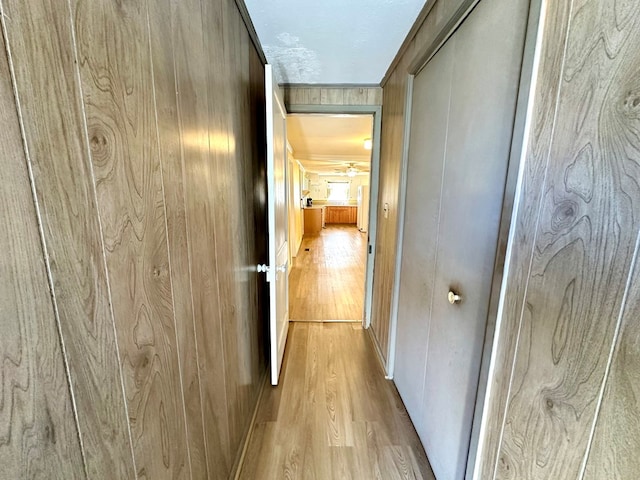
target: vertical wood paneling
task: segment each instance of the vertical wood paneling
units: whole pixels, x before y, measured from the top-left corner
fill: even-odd
[[[227,222],[228,228],[226,242],[231,254],[228,258],[223,252],[222,257],[232,261],[221,261],[221,295],[228,291],[228,302],[222,302],[224,315],[223,330],[226,351],[233,352],[225,360],[228,378],[227,385],[231,419],[230,428],[232,452],[240,445],[245,427],[244,419],[252,415],[251,405],[247,402],[250,385],[245,384],[244,378],[248,378],[247,350],[235,346],[248,344],[242,340],[248,332],[243,327],[246,303],[243,299],[245,293],[240,282],[245,273],[237,270],[235,266],[246,264],[246,255],[241,247],[247,244],[246,231],[244,227],[243,215],[231,215]],[[218,194],[227,200],[226,208],[232,211],[232,205],[241,210],[245,208],[242,192],[244,188],[240,159],[244,157],[244,144],[239,113],[240,109],[242,53],[249,39],[241,36],[240,26],[242,21],[233,4],[229,4],[229,8],[225,10],[225,24],[229,26],[225,31],[225,62],[229,65],[227,83],[231,95],[227,95],[230,121],[228,130],[229,140],[228,157],[226,161],[217,164],[218,175],[222,175],[224,169],[230,166],[235,173],[229,177],[230,181]],[[220,256],[220,244],[216,244]],[[226,220],[223,216],[218,222]]]
[[[210,144],[226,143],[226,137],[209,132],[208,115],[208,89],[221,89],[218,83],[209,84],[207,77],[207,56],[204,31],[207,27],[207,20],[214,3],[195,1],[172,1],[173,27],[179,112],[185,182],[185,201],[191,258],[191,276],[198,351],[201,372],[204,424],[210,478],[228,478],[231,452],[229,445],[229,420],[227,414],[226,383],[223,369],[225,354],[223,349],[218,287],[219,277],[217,270],[218,260],[215,249],[216,226],[214,222],[215,199],[212,189],[212,163],[209,154]],[[203,13],[201,21],[194,22],[192,17],[202,8]],[[215,42],[216,47],[221,48],[220,42]]]
[[[7,32],[14,59],[17,91],[19,95],[26,138],[34,173],[37,196],[43,212],[43,229],[48,248],[57,306],[72,379],[89,475],[94,476],[108,470],[121,479],[135,476],[113,322],[110,305],[101,238],[83,126],[82,108],[78,89],[68,5],[56,8],[49,2],[25,2],[9,0],[4,3],[8,19]]]
[[[354,105],[366,105],[373,106],[382,105],[382,88],[378,87],[334,87],[330,88],[322,87],[285,86],[283,89],[286,106],[293,105],[341,105],[345,106]]]
[[[640,343],[640,280],[640,270],[636,251],[636,267],[628,294],[628,298],[617,341],[601,409],[599,413],[592,446],[589,455],[584,478],[591,480],[606,478],[619,479],[634,478],[640,468],[640,438],[637,434],[640,430]],[[640,145],[640,139],[635,133],[636,147]]]
[[[386,358],[388,348],[391,293],[394,278],[398,198],[400,179],[400,168],[402,147],[404,131],[404,111],[406,91],[406,82],[401,84],[388,84],[384,90],[380,169],[379,184],[378,217],[372,303],[372,315],[371,326],[381,354]],[[384,205],[388,205],[388,219],[384,215]],[[407,74],[402,74],[403,80]]]
[[[345,104],[344,94],[345,93],[343,89],[335,88],[322,88],[320,94],[321,104],[326,105],[341,105]]]
[[[242,385],[243,364],[240,349],[236,348],[238,338],[242,338],[241,297],[237,282],[239,273],[235,267],[240,264],[240,251],[236,247],[244,242],[240,228],[241,216],[233,214],[235,209],[243,209],[240,196],[241,187],[238,183],[236,158],[241,156],[242,140],[237,131],[235,96],[226,92],[237,92],[236,73],[239,59],[234,48],[238,41],[235,34],[237,22],[240,20],[234,5],[223,2],[221,12],[222,27],[215,36],[221,39],[220,46],[209,54],[209,83],[220,81],[223,89],[211,90],[209,98],[209,125],[214,135],[222,135],[226,143],[216,142],[210,152],[213,166],[212,176],[216,207],[213,213],[217,228],[215,241],[216,255],[218,259],[219,291],[223,346],[225,353],[224,365],[226,380],[229,426],[229,439],[231,451],[235,452],[241,438],[244,425],[243,419],[252,413],[246,410]],[[207,45],[215,45],[215,40],[208,40]]]
[[[602,407],[599,413],[592,446],[589,454],[584,478],[589,480],[634,478],[640,469],[640,459],[638,455],[640,451],[640,394],[640,321],[640,269],[636,252],[636,266],[628,293],[627,302],[612,360],[610,373],[608,377]],[[640,139],[637,134],[632,134],[636,139],[636,150],[640,145]]]
[[[0,188],[0,329],[0,476],[7,479],[31,478],[36,479],[64,479],[85,478],[81,448],[74,419],[74,415],[51,295],[48,284],[37,220],[18,121],[4,39],[0,38],[0,160],[3,178]]]
[[[525,154],[523,168],[524,172],[519,195],[520,199],[516,221],[513,225],[513,246],[509,263],[513,266],[509,269],[506,282],[509,286],[504,295],[503,318],[518,319],[518,321],[502,321],[495,336],[497,342],[493,360],[498,369],[504,369],[503,373],[490,378],[490,394],[485,412],[486,429],[484,438],[486,454],[478,458],[478,470],[484,478],[492,478],[496,468],[506,468],[506,464],[496,463],[503,424],[507,398],[511,382],[511,368],[518,343],[523,305],[533,251],[534,233],[537,222],[540,198],[542,197],[546,171],[550,158],[550,144],[553,132],[558,94],[562,75],[563,57],[570,6],[568,2],[552,2],[545,16],[545,24],[540,27],[545,34],[542,41],[538,80],[530,101],[533,102],[531,127],[528,133],[528,150]]]
[[[1,241],[0,313],[8,321],[0,348],[0,478],[106,478],[198,478],[225,479],[233,476],[266,370],[266,283],[253,266],[266,260],[266,194],[264,66],[234,0],[160,0],[156,2],[71,1],[23,3],[5,0],[3,22],[14,56],[17,93],[22,102],[22,119],[49,258],[44,259],[7,62],[0,64],[0,90],[3,160],[0,217],[6,227]],[[54,292],[49,291],[44,263],[48,260]],[[66,349],[61,349],[56,313]],[[75,392],[76,425],[71,393]]]
[[[593,421],[621,307],[640,223],[640,196],[637,167],[640,156],[638,150],[637,117],[624,111],[625,100],[636,98],[631,92],[638,91],[638,46],[640,42],[640,13],[635,2],[595,1],[572,6],[562,79],[546,178],[534,242],[534,251],[524,303],[524,310],[500,454],[498,478],[578,478],[588,445]],[[599,42],[604,36],[609,39],[608,46]]]
[[[238,395],[234,407],[237,411],[238,422],[236,426],[239,441],[235,447],[232,443],[232,451],[237,451],[247,434],[249,425],[246,420],[251,417],[255,406],[254,400],[259,393],[260,385],[257,381],[262,374],[255,363],[257,350],[251,350],[257,346],[254,342],[258,340],[255,329],[247,322],[247,318],[259,318],[260,314],[255,303],[255,284],[250,283],[253,278],[263,279],[261,275],[255,276],[250,268],[237,268],[238,265],[255,266],[258,262],[252,258],[249,247],[253,233],[252,223],[254,212],[252,198],[252,183],[243,172],[251,171],[250,143],[247,139],[257,138],[246,125],[247,116],[243,113],[250,110],[249,93],[249,53],[251,49],[251,39],[247,31],[242,28],[243,21],[237,9],[231,8],[231,25],[235,26],[232,31],[230,55],[236,70],[230,80],[233,102],[231,116],[234,120],[234,129],[232,137],[235,141],[234,181],[231,192],[224,194],[232,199],[241,214],[235,216],[232,245],[236,245],[236,257],[229,276],[233,281],[236,322],[230,347],[234,347],[237,353],[235,359],[230,359]]]
[[[199,1],[173,3],[169,0],[157,0],[149,11],[150,42],[153,65],[158,134],[166,210],[171,275],[174,297],[174,304],[183,386],[187,427],[187,434],[193,478],[208,478],[208,470],[205,443],[199,363],[197,354],[191,281],[191,261],[188,242],[183,161],[183,145],[179,127],[174,68],[174,44],[184,48],[184,34],[190,31],[197,42],[195,48],[202,45],[202,35],[194,35],[192,18],[197,17],[200,7]],[[182,51],[181,62],[191,57]]]
[[[73,5],[73,14],[92,161],[94,168],[99,210],[103,227],[107,265],[111,282],[112,299],[125,383],[137,470],[139,478],[185,478],[190,475],[179,367],[165,224],[164,205],[155,119],[147,18],[145,3],[78,0]]]
[[[284,87],[284,96],[285,104],[288,105],[293,104],[306,105],[310,104],[309,95],[309,88]]]

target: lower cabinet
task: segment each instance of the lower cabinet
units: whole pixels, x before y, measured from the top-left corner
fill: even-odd
[[[326,223],[349,224],[357,224],[357,206],[326,206]]]
[[[324,225],[323,220],[324,212],[324,208],[320,207],[313,208],[304,208],[304,235],[319,234]]]

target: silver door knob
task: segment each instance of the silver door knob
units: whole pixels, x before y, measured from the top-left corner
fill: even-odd
[[[449,303],[453,305],[461,302],[462,298],[461,296],[450,290],[448,293],[448,299]]]

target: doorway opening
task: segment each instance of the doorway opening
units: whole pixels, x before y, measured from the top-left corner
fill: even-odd
[[[291,321],[334,322],[361,322],[367,327],[367,278],[372,272],[367,272],[371,227],[371,197],[374,161],[374,113],[292,113],[287,117],[287,134],[289,145],[288,159],[290,272],[289,281],[289,317]]]

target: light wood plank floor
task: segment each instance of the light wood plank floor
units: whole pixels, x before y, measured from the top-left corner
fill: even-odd
[[[257,413],[256,425],[249,444],[240,478],[244,480],[314,479],[319,480],[348,479],[357,480],[434,479],[423,449],[393,384],[385,378],[377,361],[368,335],[359,325],[351,323],[300,323],[291,323],[280,385],[276,387],[267,386]]]
[[[337,225],[328,225],[319,235],[305,236],[289,277],[290,286],[289,295],[289,311],[290,319],[299,321],[362,320],[364,309],[364,289],[367,234],[359,231],[355,225]]]

